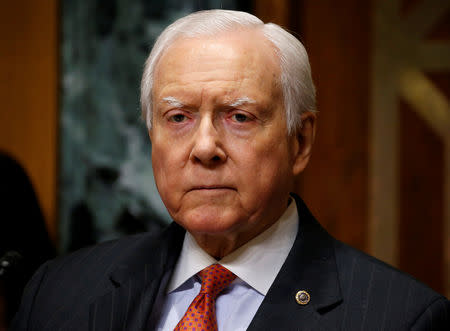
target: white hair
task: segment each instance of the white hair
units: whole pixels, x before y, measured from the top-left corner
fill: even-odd
[[[150,130],[152,123],[152,91],[155,67],[166,49],[177,40],[183,38],[191,38],[205,36],[215,36],[223,33],[246,29],[260,29],[264,35],[274,46],[280,62],[281,75],[280,79],[284,100],[288,132],[292,134],[301,126],[301,114],[305,112],[315,112],[315,88],[312,80],[310,66],[307,53],[302,43],[291,34],[276,24],[271,23],[265,24],[258,18],[248,13],[228,10],[208,10],[196,12],[179,19],[167,27],[158,38],[145,64],[141,85],[141,100],[142,116]]]

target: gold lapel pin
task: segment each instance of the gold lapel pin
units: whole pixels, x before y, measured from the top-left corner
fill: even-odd
[[[301,290],[296,293],[295,298],[298,304],[303,305],[305,305],[309,303],[310,301],[310,295],[307,291]]]

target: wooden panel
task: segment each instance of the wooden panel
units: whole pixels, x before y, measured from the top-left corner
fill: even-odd
[[[27,0],[18,2],[10,1],[3,2],[0,12],[0,69],[1,75],[0,98],[1,102],[0,121],[0,150],[6,151],[19,161],[24,167],[30,176],[36,191],[53,239],[56,239],[56,192],[57,118],[57,88],[58,38],[57,25],[58,19],[57,0],[47,0],[44,5],[41,1]]]
[[[367,214],[368,138],[369,49],[370,41],[370,11],[369,2],[355,0],[335,1],[329,0],[323,1],[305,0],[299,8],[301,27],[300,35],[309,53],[314,80],[318,91],[317,100],[319,112],[317,138],[311,162],[301,179],[299,191],[322,224],[336,237],[364,251],[367,247]]]
[[[450,172],[450,117],[448,95],[448,71],[450,64],[448,37],[448,15],[450,11],[450,2],[438,0],[379,0],[373,2],[373,35],[371,116],[370,199],[369,213],[370,217],[370,252],[385,261],[405,269],[437,289],[442,291],[447,283],[447,296],[449,290],[450,262]],[[399,108],[399,97],[403,100]],[[408,202],[413,206],[408,209]],[[420,247],[420,252],[415,251]]]
[[[444,229],[443,203],[444,167],[444,147],[442,141],[412,109],[406,103],[400,102],[400,152],[400,207],[399,230],[399,268],[413,275],[440,293],[444,293],[444,239],[445,234]]]
[[[441,41],[443,40],[448,41],[450,38],[450,10],[447,10],[446,14],[442,17],[438,23],[434,25],[433,29],[426,36],[426,40],[431,41]]]
[[[289,0],[279,0],[275,1],[271,0],[253,0],[253,6],[255,15],[266,23],[272,22],[289,29],[289,14],[291,9]]]

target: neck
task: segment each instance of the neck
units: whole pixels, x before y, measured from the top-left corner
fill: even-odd
[[[251,228],[251,231],[243,232],[235,234],[219,234],[191,233],[191,234],[198,244],[204,251],[217,260],[219,260],[228,255],[254,238],[272,226],[281,216],[274,218],[274,220],[265,224],[261,223],[259,227],[255,227]]]

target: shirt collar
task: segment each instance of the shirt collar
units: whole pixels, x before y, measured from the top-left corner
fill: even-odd
[[[293,200],[280,219],[269,228],[262,233],[219,261],[207,254],[197,243],[190,233],[186,232],[182,249],[173,274],[168,287],[168,292],[175,290],[190,278],[206,267],[215,263],[219,263],[231,271],[253,288],[263,295],[266,295],[288,255],[292,247],[296,237],[298,229],[298,214],[296,205]]]

